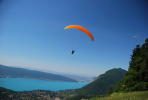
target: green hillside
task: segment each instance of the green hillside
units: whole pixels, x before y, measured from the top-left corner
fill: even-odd
[[[121,93],[113,93],[111,96],[107,97],[99,97],[101,98],[98,97],[90,99],[88,100],[148,100],[148,91],[143,91],[141,92],[135,92]]]
[[[113,89],[120,80],[122,80],[126,72],[127,71],[120,68],[115,68],[107,71],[103,74],[96,78],[96,80],[95,80],[89,84],[85,86],[80,89],[73,91],[66,91],[65,90],[64,95],[67,94],[65,95],[69,94],[70,96],[71,97],[67,96],[69,97],[65,100],[79,100],[83,98],[89,98],[97,96],[107,95],[108,93],[113,92]]]
[[[80,94],[86,95],[91,97],[92,96],[101,95],[105,95],[110,92],[111,92],[114,86],[122,79],[123,79],[124,75],[125,75],[126,71],[120,68],[117,69],[117,68],[113,69],[112,69],[99,76],[96,80],[84,87],[80,89]]]

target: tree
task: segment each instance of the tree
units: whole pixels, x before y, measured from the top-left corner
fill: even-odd
[[[148,39],[146,39],[144,44],[142,46],[138,45],[136,47],[133,51],[133,53],[131,57],[131,60],[129,64],[129,68],[128,71],[122,81],[120,81],[120,82],[117,86],[115,90],[118,91],[131,91],[144,90],[148,90]]]

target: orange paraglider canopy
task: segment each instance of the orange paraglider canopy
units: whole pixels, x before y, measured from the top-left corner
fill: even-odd
[[[85,28],[81,26],[77,25],[71,25],[67,26],[63,29],[73,28],[78,29],[86,33],[91,39],[92,40],[94,40],[94,38],[92,34]]]

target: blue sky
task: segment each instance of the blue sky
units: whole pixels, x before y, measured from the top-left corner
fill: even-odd
[[[20,66],[31,69],[40,70],[48,72],[57,72],[75,74],[89,76],[95,76],[105,72],[107,70],[113,68],[119,68],[128,69],[128,65],[133,48],[138,44],[142,44],[147,36],[148,38],[148,3],[144,0],[1,0],[0,3],[0,64],[15,66]],[[78,30],[64,30],[64,27],[68,25],[80,25],[88,29],[95,37],[95,41],[93,42],[82,32]],[[72,49],[77,50],[75,54],[71,56],[70,52]]]

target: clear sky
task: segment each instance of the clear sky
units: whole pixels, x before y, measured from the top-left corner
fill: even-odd
[[[119,68],[128,69],[129,60],[132,53],[133,48],[138,44],[142,44],[148,35],[148,4],[147,0],[0,0],[0,64],[15,66],[22,66],[26,68],[40,70],[50,72],[57,72],[74,74],[90,76],[94,76],[103,73],[107,70],[113,68]],[[95,41],[93,42],[88,38],[86,34],[80,31],[75,29],[71,30],[64,30],[64,27],[68,25],[80,25],[86,28],[94,35]],[[70,52],[72,49],[77,50],[75,54],[71,56]]]

